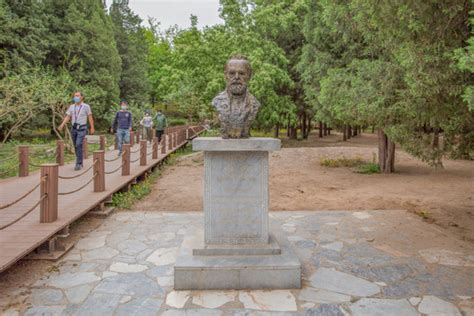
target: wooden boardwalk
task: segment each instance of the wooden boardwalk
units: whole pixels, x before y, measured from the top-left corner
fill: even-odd
[[[113,174],[105,174],[105,192],[94,192],[94,182],[90,183],[77,192],[67,195],[58,195],[58,219],[51,223],[40,223],[40,207],[38,206],[30,213],[12,225],[0,230],[0,273],[34,250],[64,228],[109,198],[114,193],[133,182],[139,177],[156,166],[174,151],[186,145],[189,140],[203,131],[200,127],[195,131],[190,132],[189,139],[184,138],[170,149],[168,144],[170,137],[166,137],[166,152],[162,153],[161,144],[158,149],[158,159],[152,159],[151,155],[147,156],[147,166],[140,166],[139,151],[140,145],[134,145],[131,150],[130,176],[121,176],[121,169],[122,159],[111,160],[117,157],[117,151],[108,151],[105,155],[105,173],[116,170]],[[39,172],[35,172],[28,176],[11,178],[0,181],[0,206],[5,206],[19,198],[40,183],[41,177]],[[14,221],[40,201],[40,188],[38,187],[31,194],[12,206],[0,209],[0,228]],[[59,193],[73,191],[79,188],[92,179],[93,175],[93,168],[77,178],[71,179],[59,179]],[[73,170],[74,164],[69,164],[59,167],[59,177],[71,177],[86,170],[93,164],[92,157],[84,161],[84,169],[79,172]]]

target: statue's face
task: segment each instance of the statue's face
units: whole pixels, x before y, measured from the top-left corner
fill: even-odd
[[[244,60],[230,60],[227,64],[225,74],[225,78],[227,82],[227,89],[231,94],[238,95],[242,95],[246,93],[248,81],[249,81],[251,76],[250,69],[248,62]]]

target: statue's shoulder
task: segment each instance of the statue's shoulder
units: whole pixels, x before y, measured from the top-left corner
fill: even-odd
[[[255,110],[259,109],[260,105],[260,102],[251,94],[249,94],[249,104],[250,104],[252,108],[257,109]]]
[[[221,108],[226,104],[228,103],[228,97],[226,92],[225,90],[221,92],[212,100],[212,103],[213,107],[217,109]]]

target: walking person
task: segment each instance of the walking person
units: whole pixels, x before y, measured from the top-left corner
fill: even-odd
[[[113,122],[112,129],[116,132],[116,136],[118,148],[118,155],[120,156],[122,152],[122,145],[125,143],[130,143],[130,132],[132,128],[132,113],[128,111],[128,106],[127,101],[123,100],[119,103],[121,108],[116,114]]]
[[[164,131],[167,126],[167,121],[166,116],[160,111],[162,110],[158,110],[156,117],[156,137],[158,138],[158,142],[161,142],[162,135],[164,134]]]
[[[60,132],[69,121],[72,121],[71,135],[75,150],[76,160],[76,164],[74,170],[79,170],[83,168],[83,143],[87,134],[87,121],[89,121],[90,129],[90,134],[95,134],[94,122],[90,106],[83,102],[84,96],[82,92],[78,91],[73,94],[73,100],[74,104],[70,105],[66,113],[66,116],[61,124],[60,124],[59,128]]]
[[[152,134],[153,120],[149,110],[147,110],[146,112],[145,110],[145,115],[140,122],[141,127],[142,126],[144,133],[143,132],[144,139],[146,136],[146,138],[151,144],[153,136]]]

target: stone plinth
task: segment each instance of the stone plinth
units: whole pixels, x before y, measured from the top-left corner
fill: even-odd
[[[269,169],[268,160],[270,151],[280,150],[280,140],[268,138],[233,139],[211,138],[196,138],[193,142],[193,150],[204,150],[205,175],[204,180],[204,231],[198,231],[187,235],[175,266],[175,289],[232,289],[297,288],[301,286],[301,267],[300,262],[282,234],[269,234],[268,206],[269,202],[268,179]]]
[[[204,150],[205,172],[204,191],[205,235],[205,244],[265,244],[269,243],[268,230],[268,151],[279,150],[281,140],[268,138],[234,139],[208,138],[197,138],[193,143],[193,150]]]

